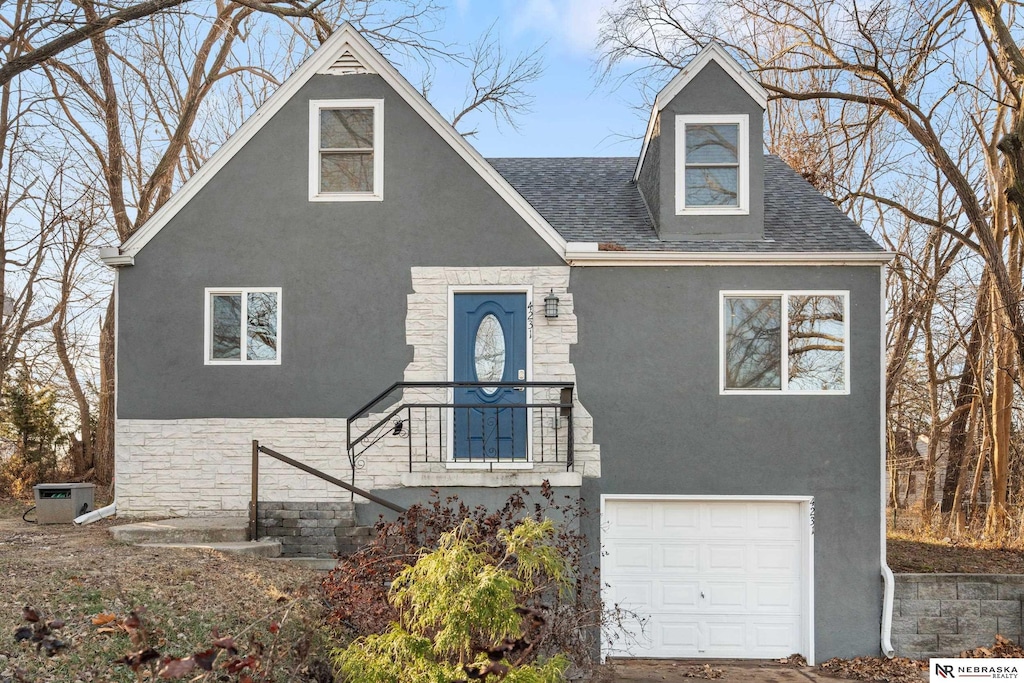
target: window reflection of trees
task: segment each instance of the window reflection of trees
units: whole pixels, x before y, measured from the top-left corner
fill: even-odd
[[[726,388],[762,389],[781,388],[781,301],[777,298],[726,298]]]
[[[253,292],[248,294],[247,309],[247,336],[247,360],[275,360],[277,356],[277,298],[275,293],[269,292]]]
[[[213,297],[213,314],[212,355],[213,359],[240,359],[241,333],[241,297],[237,295],[218,295]]]
[[[739,167],[738,146],[739,129],[737,124],[723,125],[691,124],[686,126],[686,149],[685,170],[686,204],[690,206],[738,206],[738,171]]]
[[[499,321],[493,314],[487,314],[481,321],[477,330],[474,347],[474,358],[477,380],[481,382],[501,381],[504,373],[506,350],[503,330]],[[489,393],[494,393],[494,388],[484,389]]]
[[[726,310],[725,339],[725,387],[731,389],[782,389],[782,361],[786,362],[786,389],[794,391],[838,391],[846,386],[845,298],[840,295],[798,295],[788,294],[777,297],[727,297],[725,301]],[[783,332],[783,304],[786,308],[785,327]]]
[[[374,109],[325,109],[320,112],[321,192],[373,192],[373,139]]]
[[[788,300],[788,383],[791,390],[841,390],[845,384],[845,327],[843,298],[839,296],[809,296],[789,295]]]

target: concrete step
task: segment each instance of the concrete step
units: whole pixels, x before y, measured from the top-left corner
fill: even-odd
[[[255,556],[269,558],[278,558],[281,554],[281,545],[278,541],[261,540],[252,542],[246,541],[239,542],[183,543],[135,543],[138,547],[161,548],[173,548],[177,549],[190,548],[215,550],[221,552]]]
[[[115,540],[127,543],[186,544],[228,543],[247,542],[248,520],[243,517],[190,517],[188,518],[174,518],[154,521],[131,523],[111,527],[110,532]]]

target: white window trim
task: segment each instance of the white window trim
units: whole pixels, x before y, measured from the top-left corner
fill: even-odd
[[[852,381],[851,375],[850,300],[849,290],[730,290],[719,292],[719,335],[720,365],[719,369],[720,395],[756,395],[763,396],[786,395],[849,395]],[[788,307],[784,299],[789,296],[843,296],[844,328],[844,388],[840,390],[794,390],[788,388]],[[750,298],[769,297],[778,297],[782,299],[781,334],[782,332],[781,347],[783,355],[781,359],[781,389],[731,389],[726,387],[726,340],[725,335],[726,325],[725,300],[732,297]]]
[[[204,345],[203,356],[205,365],[281,365],[282,315],[282,289],[278,287],[209,287],[204,290]],[[246,358],[247,353],[248,335],[244,327],[247,323],[247,294],[258,293],[275,293],[277,298],[277,318],[276,322],[277,338],[276,358],[272,360],[250,360]],[[241,296],[242,302],[241,318],[243,325],[241,340],[240,358],[236,360],[226,359],[213,359],[212,354],[212,295],[237,294]]]
[[[676,166],[675,171],[676,215],[749,215],[750,186],[749,177],[749,117],[745,114],[739,115],[676,115],[675,120],[676,151],[675,158]],[[738,205],[734,207],[710,206],[687,207],[685,201],[686,128],[687,124],[738,124]]]
[[[309,116],[309,202],[383,201],[384,185],[384,138],[383,99],[333,99],[331,100],[311,100]],[[366,109],[373,108],[374,141],[373,192],[320,192],[320,112],[325,109]]]
[[[802,527],[804,589],[801,604],[804,611],[803,617],[804,655],[809,665],[816,662],[814,617],[815,613],[815,568],[814,497],[803,495],[752,495],[628,494],[601,494],[600,499],[600,519],[604,530],[604,521],[607,517],[606,502],[620,500],[657,501],[714,502],[788,502],[800,504],[801,516],[807,521]],[[602,598],[606,598],[605,604],[610,604],[610,587],[602,580]],[[609,653],[607,638],[602,638],[601,658],[604,662]],[[604,571],[605,552],[601,552],[601,571]],[[603,550],[604,544],[602,539],[601,545]]]
[[[455,295],[466,293],[522,293],[526,295],[527,326],[526,343],[526,381],[533,381],[533,334],[528,322],[533,308],[533,285],[449,285],[447,291],[448,314],[447,319],[447,381],[454,382],[454,331]],[[446,469],[485,470],[501,470],[532,469],[534,465],[533,422],[533,409],[527,409],[527,445],[525,461],[508,461],[504,462],[492,461],[462,462],[454,459],[454,415],[449,415],[446,439],[447,458],[445,462]],[[533,402],[533,388],[527,388],[525,401],[529,404]],[[453,390],[449,388],[447,402],[453,403]]]

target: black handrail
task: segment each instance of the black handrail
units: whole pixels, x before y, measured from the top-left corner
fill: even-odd
[[[363,453],[388,435],[405,436],[408,440],[409,472],[413,466],[413,444],[411,432],[413,428],[413,409],[423,410],[423,418],[426,423],[428,409],[438,410],[438,422],[442,420],[442,411],[451,410],[453,416],[461,410],[498,411],[508,410],[517,411],[537,409],[542,417],[545,410],[556,410],[553,440],[555,462],[560,462],[558,430],[558,418],[565,418],[565,464],[570,471],[574,465],[573,408],[574,383],[568,382],[510,381],[506,382],[454,381],[437,382],[418,381],[394,383],[356,411],[346,421],[346,444],[354,482],[356,469]],[[456,402],[444,399],[433,401],[422,399],[402,402],[377,419],[359,435],[353,438],[352,426],[356,420],[369,416],[374,408],[399,390],[414,389],[438,390],[457,388],[482,388],[490,390],[502,388],[523,390],[530,389],[559,389],[558,400],[511,404],[472,402]],[[469,458],[465,462],[499,463],[506,458],[499,457]],[[540,432],[540,462],[544,462],[544,429],[542,424]],[[428,450],[425,429],[423,447]],[[439,453],[443,453],[443,443],[439,441]],[[497,424],[497,434],[500,440],[500,423]],[[442,430],[438,429],[438,439],[441,439]]]
[[[264,454],[350,492],[401,514],[407,512],[405,508],[365,490],[350,484],[299,461],[259,444],[258,440],[252,440],[252,464],[251,501],[249,511],[249,534],[250,540],[256,540],[257,536],[258,510],[258,500],[259,454]]]
[[[411,382],[395,382],[348,417],[346,421],[346,428],[347,446],[350,451],[371,432],[378,428],[385,422],[409,405],[405,404],[391,411],[387,418],[377,424],[353,442],[351,436],[351,426],[352,422],[367,415],[372,408],[398,389],[416,388],[431,389],[456,388],[572,388],[574,383],[566,382],[537,382],[533,381],[493,382],[448,381],[443,382],[415,381]],[[443,404],[431,403],[430,407],[477,407],[473,404]],[[571,407],[571,402],[568,406],[551,403],[543,407]]]

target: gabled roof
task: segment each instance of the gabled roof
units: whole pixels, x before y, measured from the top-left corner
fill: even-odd
[[[325,41],[257,110],[152,217],[122,244],[115,256],[109,250],[104,260],[111,265],[128,265],[135,256],[298,91],[316,74],[335,74],[366,73],[377,74],[425,120],[538,234],[559,256],[564,256],[566,244],[564,240],[529,203],[525,201],[437,111],[350,23],[346,22]]]
[[[682,251],[705,254],[746,252],[759,254],[848,252],[877,257],[884,254],[882,248],[850,218],[777,156],[765,155],[765,199],[764,240],[660,240],[631,174],[634,159],[630,157],[598,158],[501,158],[488,160],[545,218],[570,243],[599,243],[619,254],[622,249],[635,252],[663,252]]]
[[[651,113],[639,158],[635,165],[634,180],[638,179],[654,128],[658,114],[713,60],[763,109],[767,106],[768,92],[719,44],[713,41],[697,54],[657,95]]]

